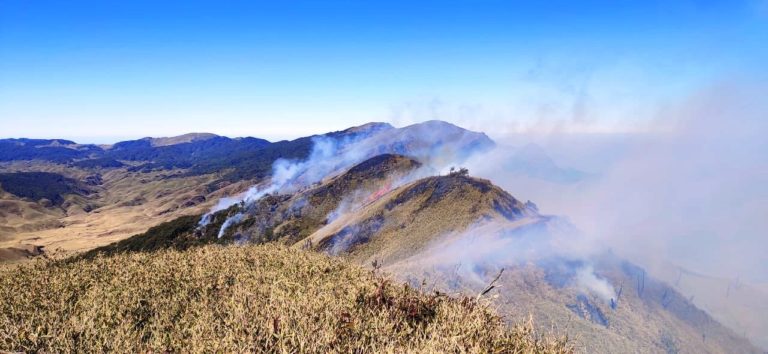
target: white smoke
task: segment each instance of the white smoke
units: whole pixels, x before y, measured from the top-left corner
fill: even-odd
[[[245,197],[244,196],[251,192],[254,187],[252,187],[241,196],[229,197],[224,197],[218,200],[218,202],[207,213],[203,215],[198,223],[198,229],[207,226],[210,222],[212,217],[215,213],[228,208],[234,205],[243,201]]]
[[[222,199],[215,207],[201,218],[199,227],[207,226],[213,214],[238,203],[251,204],[268,194],[279,193],[292,193],[338,174],[367,159],[385,153],[405,153],[424,163],[441,168],[451,161],[461,161],[483,146],[474,146],[475,141],[484,135],[466,131],[455,126],[441,122],[427,122],[396,130],[388,126],[356,131],[345,135],[326,135],[313,137],[311,153],[304,161],[278,159],[273,163],[271,176],[268,182],[254,186],[244,193],[235,197]],[[407,176],[395,182],[402,183],[409,180]],[[336,215],[344,211],[338,210]]]
[[[217,235],[217,238],[221,238],[225,233],[228,228],[232,225],[237,223],[241,221],[243,217],[243,213],[238,213],[228,218],[222,225]]]
[[[371,188],[360,188],[346,194],[335,210],[329,213],[326,219],[329,224],[341,216],[358,211],[362,207],[374,202],[386,193],[407,184],[422,178],[432,175],[435,171],[432,166],[423,165],[406,173],[390,174],[388,178],[379,185]]]
[[[616,297],[614,288],[607,280],[596,275],[589,259],[607,250],[595,247],[586,251],[581,245],[584,235],[570,225],[569,221],[558,218],[534,216],[512,222],[498,221],[480,221],[463,231],[450,233],[436,238],[431,244],[417,254],[403,261],[395,263],[395,267],[403,267],[407,270],[422,269],[439,269],[453,271],[464,281],[479,286],[487,285],[488,270],[506,267],[516,267],[531,263],[541,265],[547,269],[552,261],[561,264],[563,260],[582,265],[575,269],[571,269],[573,275],[571,280],[576,288],[583,292],[594,294],[607,303]]]
[[[207,226],[213,214],[236,204],[241,203],[248,205],[257,201],[266,195],[276,193],[290,193],[315,183],[341,169],[352,164],[360,161],[364,156],[359,148],[354,147],[371,135],[364,133],[343,136],[343,138],[334,138],[326,136],[317,136],[312,138],[312,149],[307,159],[300,161],[280,158],[273,163],[271,176],[268,182],[254,185],[245,192],[235,197],[223,198],[207,213],[202,217],[198,227]],[[243,217],[238,214],[227,219],[218,234],[222,235],[226,228],[234,222],[238,222]],[[237,221],[232,220],[237,217]]]
[[[596,275],[592,266],[589,264],[578,269],[576,272],[575,280],[579,288],[586,292],[589,292],[596,295],[607,303],[616,299],[616,293],[614,287],[605,279],[601,278]]]
[[[514,134],[495,136],[498,147],[493,151],[464,163],[472,175],[489,179],[519,199],[532,199],[544,213],[567,216],[582,232],[580,237],[570,240],[564,239],[577,259],[589,260],[589,254],[610,248],[615,254],[647,269],[650,275],[676,285],[681,267],[704,275],[708,279],[738,279],[756,289],[766,289],[768,274],[768,191],[768,103],[765,99],[766,84],[740,80],[713,85],[685,97],[670,98],[661,106],[649,101],[642,114],[627,119],[636,122],[633,131],[586,133],[573,129],[550,129],[546,126],[532,126],[530,130],[521,130],[516,118],[527,119],[526,115],[499,117],[484,121],[496,131],[514,131]],[[685,296],[695,297],[697,305],[710,312],[719,320],[757,341],[763,337],[766,320],[757,314],[768,295],[752,291],[748,301],[736,302],[723,284],[720,294],[709,287],[694,285],[683,288]],[[537,143],[557,164],[588,172],[590,177],[571,184],[559,183],[517,174],[505,168],[512,152],[528,143]],[[612,293],[585,271],[580,276],[584,288],[605,298]],[[479,248],[494,248],[494,241]],[[547,247],[545,243],[530,247]]]
[[[639,133],[612,133],[586,134],[558,131],[541,135],[542,128],[533,127],[530,134],[520,133],[497,137],[498,148],[463,162],[472,175],[489,179],[519,199],[534,201],[544,213],[568,216],[584,235],[577,246],[586,252],[593,248],[608,247],[657,273],[670,263],[711,275],[728,278],[743,277],[757,283],[768,283],[768,221],[765,201],[768,196],[768,150],[768,102],[764,98],[766,85],[732,82],[709,87],[691,95],[645,109],[653,115],[644,118],[630,117]],[[538,144],[560,165],[588,172],[588,178],[570,184],[522,175],[508,166],[510,155],[530,142]],[[516,118],[498,118],[488,125],[504,132],[504,126],[516,126]]]
[[[325,174],[330,172],[339,145],[349,141],[336,142],[331,138],[321,136],[313,138],[313,147],[307,159],[303,161],[294,161],[280,158],[273,163],[271,176],[268,182],[255,185],[251,187],[245,192],[237,196],[221,198],[213,208],[200,219],[199,227],[207,226],[213,214],[239,203],[251,204],[268,194],[288,192],[315,182],[322,178]],[[301,181],[297,180],[302,177]]]

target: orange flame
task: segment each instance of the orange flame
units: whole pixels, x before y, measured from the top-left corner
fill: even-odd
[[[377,200],[391,190],[391,182],[387,182],[383,187],[376,191],[372,194],[366,199],[366,203],[370,203]]]

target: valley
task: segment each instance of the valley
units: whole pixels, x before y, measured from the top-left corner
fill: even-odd
[[[407,296],[450,297],[445,306],[473,299],[501,317],[486,318],[476,325],[489,326],[497,338],[506,338],[500,346],[520,346],[550,352],[656,352],[761,353],[755,345],[712,315],[734,324],[729,311],[705,312],[679,289],[606,248],[580,250],[583,234],[566,217],[546,214],[532,201],[524,201],[486,179],[476,177],[461,164],[495,149],[496,144],[485,135],[437,120],[399,128],[377,122],[336,132],[274,143],[258,139],[229,139],[206,134],[125,142],[102,148],[48,142],[46,149],[57,151],[47,159],[3,161],[0,172],[13,187],[2,186],[0,245],[0,261],[5,263],[5,282],[62,267],[66,273],[106,266],[111,274],[97,277],[148,279],[143,263],[164,267],[190,266],[194,273],[163,273],[162,278],[176,284],[189,275],[203,288],[207,280],[228,278],[232,299],[209,306],[254,309],[253,305],[243,305],[250,288],[277,280],[254,280],[233,270],[275,260],[265,253],[285,254],[271,274],[303,264],[342,264],[356,275],[338,275],[352,280],[369,272],[376,277],[359,280],[368,284],[403,284]],[[317,341],[317,348],[358,348],[361,340],[375,348],[433,348],[438,344],[480,350],[476,341],[443,344],[428,334],[408,332],[421,338],[382,343],[357,330],[371,325],[381,332],[381,325],[352,321],[349,342]],[[526,145],[509,163],[511,172],[570,184],[578,173],[560,168],[540,150]],[[72,295],[86,300],[106,296],[114,302],[94,302],[104,311],[117,311],[126,315],[137,309],[120,305],[131,286],[95,282],[86,292]],[[121,340],[114,348],[130,348],[138,342],[147,348],[175,347],[160,334],[140,328],[110,327]],[[109,334],[84,327],[51,342],[36,339],[40,332],[14,344],[38,350],[66,342],[73,351],[81,346],[70,336],[87,336],[102,343]],[[168,316],[190,316],[180,308],[175,315],[153,297],[150,315],[135,320],[168,327]],[[211,342],[212,329],[189,318],[199,330],[193,339],[177,338],[185,349]],[[286,321],[301,323],[298,304],[279,298]],[[290,348],[304,345],[281,335],[263,345]],[[301,283],[329,289],[314,271],[301,275]],[[463,331],[467,329],[439,327],[452,319],[442,318],[418,331]],[[40,302],[44,293],[31,285],[13,284],[15,291],[34,294]],[[302,285],[274,286],[275,292],[317,291]],[[241,318],[229,311],[222,328],[240,328]],[[224,155],[240,157],[227,163],[230,168],[212,171]],[[159,287],[190,300],[191,289]],[[247,348],[239,338],[229,338],[224,348]],[[278,332],[274,323],[271,329],[246,325],[242,331]],[[71,310],[45,305],[54,318]],[[302,323],[297,339],[317,330]],[[283,315],[267,312],[256,317],[266,322]],[[72,158],[60,148],[88,152]],[[61,279],[62,292],[77,286]],[[8,331],[0,333],[0,345],[11,338]],[[342,312],[369,311],[344,305]],[[53,319],[52,331],[68,323]],[[90,316],[84,308],[73,310],[77,316]],[[18,324],[6,317],[5,330]],[[493,321],[504,322],[507,329],[498,329]],[[38,182],[47,188],[24,188]],[[363,297],[375,287],[364,285]],[[442,316],[457,316],[436,310]],[[566,346],[558,338],[569,338]]]
[[[28,171],[53,173],[69,178],[88,189],[88,194],[63,194],[59,205],[47,205],[46,201],[23,198],[4,191],[0,201],[0,219],[3,225],[0,229],[0,248],[44,247],[47,252],[75,253],[105,245],[144,231],[150,227],[183,215],[198,214],[210,208],[219,198],[240,192],[247,188],[248,182],[233,183],[211,193],[206,186],[216,180],[216,175],[184,176],[184,170],[170,170],[145,173],[130,171],[126,168],[106,169],[83,169],[45,163],[12,163],[0,166],[0,170],[13,174]],[[88,179],[98,175],[98,181],[89,186]]]

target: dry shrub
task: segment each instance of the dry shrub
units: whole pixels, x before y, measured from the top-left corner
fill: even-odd
[[[484,306],[471,299],[457,299],[438,294],[426,294],[403,285],[393,284],[363,269],[320,254],[272,245],[229,247],[211,245],[185,251],[167,250],[154,253],[134,253],[75,260],[42,261],[8,270],[0,274],[0,350],[43,352],[298,352],[449,352],[560,353],[572,350],[564,338],[543,338],[532,332],[530,324],[509,328]]]

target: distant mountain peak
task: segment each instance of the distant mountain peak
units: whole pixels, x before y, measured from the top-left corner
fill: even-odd
[[[206,140],[218,137],[218,135],[210,133],[189,133],[181,135],[170,137],[160,137],[156,138],[148,137],[141,140],[148,140],[153,147],[166,146],[192,142]]]
[[[413,126],[423,126],[442,127],[446,127],[464,129],[452,123],[446,121],[434,119],[433,120],[429,120],[418,123],[413,124]]]
[[[395,129],[391,124],[382,122],[370,122],[365,124],[358,126],[351,127],[343,131],[349,133],[367,133],[367,134],[386,130]]]

